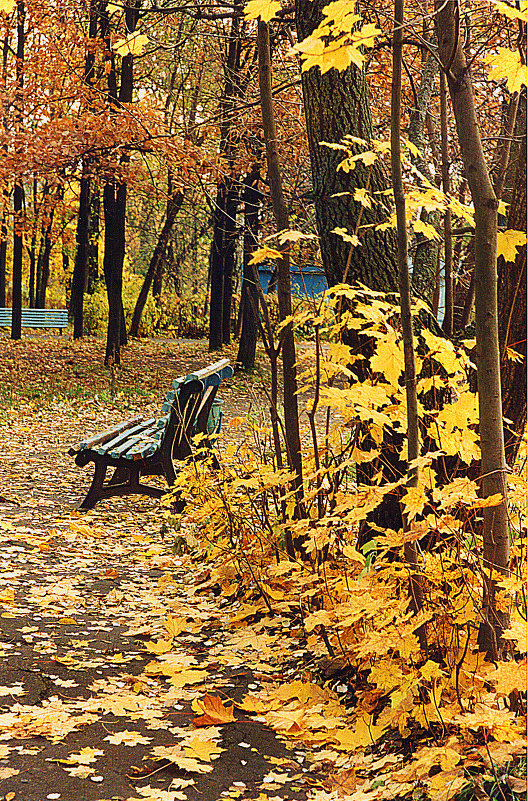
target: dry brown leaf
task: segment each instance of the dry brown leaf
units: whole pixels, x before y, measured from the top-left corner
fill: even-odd
[[[230,722],[234,722],[234,706],[225,707],[220,696],[213,696],[207,695],[202,699],[196,699],[193,703],[193,709],[196,711],[203,711],[204,714],[193,719],[193,724],[197,726],[222,725]]]

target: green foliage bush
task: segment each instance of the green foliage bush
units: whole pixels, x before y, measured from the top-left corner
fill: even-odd
[[[158,302],[149,294],[143,313],[140,326],[140,336],[153,336],[162,331],[176,337],[187,338],[200,338],[207,335],[207,319],[203,312],[203,297],[196,295],[179,297],[172,292],[164,291]],[[94,294],[85,296],[84,307],[84,319],[85,333],[89,335],[104,335],[108,322],[108,302],[104,279],[99,279]],[[143,278],[132,274],[123,284],[123,302],[126,324],[128,330]]]

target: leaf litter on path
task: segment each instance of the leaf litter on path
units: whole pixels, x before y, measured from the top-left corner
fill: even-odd
[[[43,361],[49,343],[39,340],[14,347],[2,340],[0,350],[5,354],[0,383],[8,371],[14,405],[3,403],[0,445],[4,458],[0,466],[0,541],[3,581],[0,592],[0,797],[36,801],[53,797],[66,801],[110,799],[215,799],[221,797],[257,797],[276,784],[265,781],[276,761],[283,764],[279,789],[286,787],[290,773],[298,784],[299,767],[286,747],[266,725],[234,710],[254,680],[251,664],[259,661],[246,643],[228,644],[230,621],[237,609],[220,609],[210,588],[201,587],[204,569],[187,556],[176,558],[161,534],[162,520],[158,502],[140,496],[102,502],[83,516],[74,510],[90,478],[64,454],[71,443],[121,419],[138,405],[137,393],[105,400],[92,393],[74,395],[68,371],[83,372],[93,382],[108,380],[92,363],[99,344],[53,343]],[[177,370],[164,364],[159,347],[138,349],[136,377],[156,374],[140,404],[146,414],[159,405]],[[287,798],[305,798],[308,788],[288,791]],[[273,671],[289,650],[285,644],[278,649]],[[46,402],[35,401],[31,392],[47,390]],[[148,371],[144,353],[151,356],[156,367]],[[196,366],[192,359],[182,366],[179,373]]]

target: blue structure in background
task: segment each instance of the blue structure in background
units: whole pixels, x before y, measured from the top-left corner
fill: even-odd
[[[322,294],[328,287],[326,276],[323,269],[312,265],[302,268],[293,266],[290,270],[292,294],[299,296],[313,297]],[[259,277],[264,294],[267,294],[274,267],[272,265],[262,264],[259,267]]]

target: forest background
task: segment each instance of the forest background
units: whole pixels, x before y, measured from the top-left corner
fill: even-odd
[[[522,663],[522,621],[526,619],[522,572],[524,546],[518,475],[526,417],[524,366],[526,351],[526,95],[525,4],[452,2],[431,6],[302,2],[286,7],[273,0],[231,4],[51,3],[2,0],[2,239],[0,243],[0,306],[13,305],[12,340],[21,339],[21,306],[69,305],[75,338],[106,330],[106,365],[119,365],[127,336],[166,330],[179,335],[202,334],[207,319],[210,350],[218,350],[240,334],[239,365],[252,368],[259,333],[270,361],[271,429],[257,431],[262,448],[229,452],[221,482],[206,462],[182,472],[179,490],[188,496],[187,515],[203,534],[206,552],[237,565],[223,568],[227,595],[249,575],[270,610],[278,592],[300,597],[312,643],[367,683],[356,709],[353,749],[369,746],[394,728],[403,735],[417,725],[444,746],[453,731],[446,765],[435,750],[419,769],[448,799],[468,781],[457,756],[473,742],[517,743],[524,706],[517,669]],[[323,266],[331,291],[325,302],[292,304],[290,266]],[[260,293],[255,264],[276,264],[277,306]],[[315,341],[314,355],[301,370],[296,363],[295,335],[308,330]],[[306,433],[299,424],[298,389],[309,392]],[[322,407],[326,416],[322,429],[315,416]],[[512,674],[502,669],[502,660],[516,665]],[[284,394],[279,401],[279,360]]]

